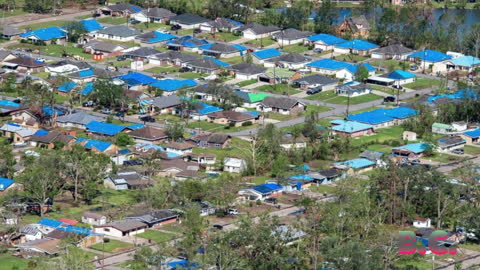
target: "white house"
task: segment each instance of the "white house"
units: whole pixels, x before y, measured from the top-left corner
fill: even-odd
[[[153,8],[147,8],[146,10],[142,10],[142,12],[136,13],[133,17],[136,21],[143,22],[160,23],[164,23],[170,20],[170,18],[174,17],[177,15],[166,9],[162,8],[155,7]]]
[[[63,128],[71,128],[86,129],[85,125],[86,126],[89,122],[96,121],[100,122],[104,120],[100,117],[89,114],[85,112],[78,112],[76,113],[75,113],[59,117],[56,122],[57,126]]]
[[[302,31],[292,28],[288,28],[290,29],[282,30],[273,34],[272,33],[272,38],[277,41],[279,45],[286,46],[296,44],[303,43],[304,39],[313,34],[312,32]]]
[[[82,223],[88,224],[92,225],[97,226],[103,225],[107,223],[107,218],[105,215],[89,212],[84,212],[82,216]]]
[[[423,70],[431,69],[433,73],[446,71],[447,67],[446,62],[452,58],[452,56],[437,51],[431,50],[421,50],[423,51],[418,51],[408,55],[408,60],[419,64],[419,68]]]
[[[246,39],[258,39],[268,37],[275,33],[280,31],[281,30],[279,27],[275,26],[266,26],[256,23],[252,23],[243,26],[237,29],[237,31],[242,32],[243,37]]]
[[[142,222],[134,220],[119,220],[121,221],[116,221],[102,225],[96,226],[93,229],[95,233],[104,234],[108,236],[121,237],[134,235],[145,232],[145,229],[149,226]]]
[[[182,29],[191,29],[198,28],[203,24],[208,22],[209,20],[203,17],[197,15],[186,13],[184,14],[178,15],[174,17],[170,18],[170,24],[173,25],[177,25],[181,26]]]
[[[410,55],[414,51],[400,44],[394,44],[388,46],[373,50],[371,53],[371,58],[376,59],[389,59],[402,60],[406,60],[409,54]]]
[[[224,166],[223,170],[227,172],[234,173],[241,173],[247,168],[247,164],[245,160],[237,158],[225,158],[224,161]]]
[[[428,218],[420,218],[420,217],[413,220],[413,226],[417,228],[430,228],[431,226],[431,220]]]
[[[183,142],[171,142],[165,146],[165,148],[167,152],[171,152],[180,155],[186,155],[184,154],[192,153],[193,146],[191,144]]]

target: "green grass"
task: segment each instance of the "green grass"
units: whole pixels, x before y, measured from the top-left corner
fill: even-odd
[[[241,158],[246,156],[248,152],[246,150],[249,146],[249,142],[235,137],[233,137],[232,140],[231,144],[227,147],[223,149],[219,148],[193,148],[193,153],[208,153],[215,154],[217,158],[217,162],[222,160],[226,157],[237,157]]]
[[[181,78],[188,79],[194,79],[201,78],[206,76],[208,75],[203,73],[189,72],[184,72],[186,73],[182,73],[178,76]]]
[[[41,72],[37,73],[33,73],[32,75],[43,79],[47,79],[49,77],[50,73],[48,72]]]
[[[236,84],[239,87],[243,87],[253,84],[257,83],[258,81],[257,79],[253,79],[251,80],[247,80],[240,82]]]
[[[319,113],[331,110],[331,108],[327,106],[321,106],[308,104],[306,109],[305,114],[315,113]]]
[[[475,244],[470,242],[467,242],[467,243],[459,245],[459,248],[462,249],[466,249],[478,252],[480,252],[480,246],[479,244]]]
[[[376,59],[369,62],[369,63],[374,66],[377,67],[387,68],[391,70],[403,70],[404,66],[406,70],[408,70],[410,66],[410,64],[409,62],[405,62],[394,60],[386,60]]]
[[[12,49],[16,49],[21,48],[26,49],[39,50],[40,54],[57,57],[61,57],[64,52],[68,53],[66,54],[71,54],[80,56],[85,58],[86,59],[91,59],[91,54],[84,53],[82,49],[80,48],[72,47],[74,46],[70,43],[66,46],[54,44],[50,45],[42,46],[30,44],[23,43],[19,43],[21,44],[12,45],[7,48]]]
[[[123,17],[115,17],[107,16],[109,17],[105,17],[97,19],[98,22],[101,23],[114,25],[118,25],[123,24],[127,22],[127,19]]]
[[[242,38],[238,35],[236,35],[230,32],[221,32],[213,34],[211,33],[204,33],[197,35],[197,37],[210,40],[225,42],[230,42],[237,39]]]
[[[194,29],[181,29],[183,30],[175,31],[176,36],[177,35],[193,35]]]
[[[397,93],[398,92],[390,87],[389,87],[373,84],[369,84],[369,85],[373,90],[377,90],[378,91],[383,92],[390,95],[396,95]],[[401,90],[400,92],[402,92]]]
[[[284,46],[282,50],[283,52],[296,53],[304,53],[308,51],[309,50],[308,47],[305,46],[300,43],[299,44],[295,44],[286,46]]]
[[[342,61],[356,62],[360,62],[364,61],[369,58],[368,57],[360,55],[350,54],[344,54],[335,57],[335,60]]]
[[[424,89],[434,87],[440,86],[441,82],[439,80],[427,78],[417,78],[416,81],[408,84],[402,85],[406,88],[408,88],[416,90]]]
[[[314,192],[320,193],[324,194],[322,193],[333,194],[336,189],[336,187],[335,186],[327,185],[316,185],[312,184],[308,189]]]
[[[448,163],[460,160],[463,158],[456,156],[443,153],[435,153],[431,156],[424,157],[424,159],[429,160],[430,160],[442,163]]]
[[[33,30],[54,26],[60,27],[68,24],[72,22],[71,21],[57,20],[53,20],[45,22],[35,24],[27,25],[20,26],[21,29],[31,28]]]
[[[2,16],[5,17],[17,16],[27,14],[29,13],[25,12],[22,8],[16,8],[18,9],[14,9],[10,11],[4,11],[4,14],[2,11]]]
[[[113,66],[117,67],[121,67],[125,66],[130,67],[130,66],[132,62],[132,60],[125,60],[123,61],[115,61],[113,62]]]
[[[87,19],[91,19],[93,18],[92,15],[88,14],[88,15],[77,16],[74,18],[80,20]]]
[[[325,91],[315,94],[309,96],[304,99],[313,100],[320,100],[324,101],[332,98],[337,96],[333,90],[331,91]]]
[[[293,88],[291,85],[287,84],[276,84],[272,85],[268,84],[269,85],[263,85],[259,87],[255,88],[255,90],[273,93],[276,94],[289,94],[291,95],[296,94],[301,92],[301,91],[293,89]]]
[[[106,243],[98,243],[91,246],[89,246],[89,248],[100,251],[108,252],[110,253],[116,250],[117,249],[121,249],[133,247],[134,246],[130,243],[120,241],[116,240],[110,239],[110,241]]]
[[[168,224],[161,227],[161,230],[170,232],[178,234],[181,234],[184,230],[183,228],[179,227],[179,225],[177,224]]]
[[[272,179],[272,177],[266,176],[257,176],[247,182],[252,183],[253,183],[257,185],[263,184],[268,180]]]
[[[465,145],[464,147],[464,151],[466,154],[473,155],[480,155],[480,147],[473,146],[469,145]]]
[[[275,41],[268,37],[267,38],[263,38],[254,40],[251,40],[245,43],[247,45],[255,47],[266,47],[271,45],[275,43]]]
[[[134,41],[121,41],[105,39],[98,38],[98,40],[101,40],[109,43],[118,44],[124,45],[129,47],[133,47],[140,46]]]
[[[393,140],[402,141],[402,137],[401,137],[404,130],[401,126],[391,126],[393,127],[377,129],[375,132],[375,135],[369,136],[364,136],[355,138],[352,142],[352,145],[357,146],[368,143],[377,142],[381,144],[387,141]],[[387,146],[379,146],[375,148],[378,149],[386,147]],[[373,151],[375,147],[372,147]]]
[[[28,260],[26,259],[16,257],[9,255],[3,254],[5,255],[0,255],[0,261],[1,269],[7,270],[11,270],[15,269],[22,270],[26,269],[28,265]]]
[[[233,57],[221,59],[223,61],[234,65],[237,64],[242,63],[244,62],[243,57],[244,56],[237,56]]]
[[[170,29],[168,25],[160,23],[147,23],[149,24],[144,23],[140,23],[138,24],[130,25],[134,28],[141,30],[155,30],[163,28],[163,29],[168,30]]]
[[[143,233],[138,234],[137,236],[143,238],[151,240],[157,243],[164,242],[174,239],[176,237],[172,234],[166,233],[158,231],[152,230],[148,230]]]
[[[157,73],[167,72],[168,73],[178,72],[179,69],[175,67],[171,66],[157,66],[159,67],[155,67],[145,70],[146,72]]]
[[[215,123],[211,123],[207,121],[196,121],[192,120],[185,126],[188,128],[196,129],[198,128],[206,131],[210,130],[214,130],[217,131],[223,129],[224,129],[225,125],[223,125]]]
[[[350,101],[348,101],[348,98],[344,96],[337,96],[333,98],[325,100],[325,102],[329,103],[345,105],[349,102],[351,105],[364,103],[376,100],[381,98],[380,96],[373,94],[368,94],[364,95],[350,98]]]
[[[278,113],[274,113],[268,112],[265,117],[268,118],[280,121],[284,121],[288,120],[292,118],[292,115],[286,115]]]
[[[380,107],[373,106],[375,107],[370,107],[354,111],[351,111],[350,114],[356,114],[370,111],[374,110]]]

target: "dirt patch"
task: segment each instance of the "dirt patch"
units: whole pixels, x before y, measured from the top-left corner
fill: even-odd
[[[54,20],[74,20],[74,17],[79,16],[91,14],[96,9],[91,7],[87,9],[70,8],[62,9],[61,15],[55,16],[51,14],[40,14],[30,13],[22,15],[4,18],[4,24],[15,25],[17,26],[34,24]]]
[[[275,206],[264,204],[258,205],[257,206],[255,202],[251,202],[253,203],[253,206],[251,208],[248,204],[248,203],[244,205],[240,205],[236,208],[240,211],[241,214],[250,214],[254,216],[256,216],[263,213],[266,213],[278,210]]]

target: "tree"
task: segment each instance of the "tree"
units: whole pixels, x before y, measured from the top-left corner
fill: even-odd
[[[138,193],[138,201],[144,203],[148,208],[153,209],[160,209],[164,208],[173,196],[173,187],[167,179],[162,179],[157,181],[154,186],[145,189]]]
[[[78,22],[73,22],[69,24],[68,23],[65,27],[66,32],[67,30],[67,37],[69,42],[71,42],[76,43],[83,35],[87,33],[82,23]]]
[[[37,0],[35,1],[25,1],[25,3],[24,10],[28,12],[39,13],[43,14],[44,13],[48,13],[52,11],[54,7],[55,1],[56,0]]]
[[[184,130],[184,126],[177,122],[173,122],[175,123],[171,123],[167,124],[166,128],[166,132],[169,138],[173,141],[183,138]]]
[[[0,177],[4,177],[12,179],[14,175],[14,171],[15,159],[12,150],[12,146],[8,144],[0,143]]]
[[[9,73],[6,77],[3,83],[3,85],[4,91],[10,93],[10,92],[14,92],[16,88],[16,77],[14,73]]]
[[[355,73],[355,80],[359,82],[363,82],[369,77],[369,73],[367,67],[362,64],[361,63],[359,67],[358,65],[357,71]]]
[[[116,85],[110,80],[104,79],[100,79],[95,81],[93,86],[94,90],[92,94],[92,98],[99,104],[104,106],[108,108],[115,107],[121,105],[122,101],[125,101],[125,97],[124,94],[123,89],[120,85]]]
[[[200,216],[200,214],[198,206],[193,206],[186,210],[182,224],[186,228],[183,232],[183,238],[179,241],[179,246],[182,247],[186,254],[187,259],[190,260],[194,257],[198,249],[203,246],[202,232],[206,228],[208,224],[207,220]]]
[[[480,23],[478,23],[470,27],[470,32],[466,35],[465,39],[466,47],[469,52],[474,54],[477,58],[479,57],[480,47]]]
[[[245,62],[249,64],[252,64],[253,62],[253,58],[250,52],[247,50],[246,56],[245,58]]]
[[[332,34],[334,33],[334,28],[333,26],[335,22],[337,15],[335,11],[336,6],[335,2],[334,2],[330,0],[325,0],[327,1],[322,1],[320,9],[318,11],[316,16],[314,20],[315,26],[315,32],[320,33],[318,32]]]
[[[131,136],[125,133],[121,132],[116,137],[115,143],[117,146],[124,147],[130,145],[132,145],[134,142]]]

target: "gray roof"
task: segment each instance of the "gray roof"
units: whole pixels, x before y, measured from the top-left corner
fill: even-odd
[[[120,221],[116,221],[105,224],[100,226],[95,226],[98,227],[111,227],[115,228],[120,231],[125,232],[127,232],[137,230],[142,228],[146,228],[148,226],[144,223],[136,220],[118,220]]]
[[[298,103],[300,102],[297,100],[285,97],[266,97],[261,103],[268,107],[278,108],[283,109],[290,109]]]
[[[56,63],[48,65],[50,67],[58,67],[66,65],[73,65],[80,69],[81,70],[90,68],[91,66],[90,64],[86,62],[69,60],[68,59],[66,60],[62,60]]]
[[[107,52],[111,52],[115,51],[116,48],[120,47],[124,49],[128,48],[128,46],[120,44],[116,44],[99,40],[92,40],[90,41],[84,45],[84,48],[90,47],[95,50]]]
[[[127,220],[137,220],[142,222],[151,223],[155,223],[170,219],[175,218],[179,216],[178,214],[170,210],[155,210],[157,211],[153,211],[142,213],[143,214],[134,215],[126,217]]]
[[[145,57],[157,54],[160,52],[150,47],[141,47],[141,48],[125,53],[123,54],[127,56],[140,57]]]
[[[238,31],[242,31],[242,32],[250,29],[253,32],[258,35],[259,34],[264,34],[273,32],[281,30],[282,29],[276,26],[266,26],[256,23],[252,23],[243,26],[237,29]]]
[[[258,74],[262,73],[266,71],[266,68],[258,66],[254,64],[245,63],[241,63],[228,67],[227,69],[231,70],[237,73],[243,74],[247,74],[251,75]]]
[[[167,96],[163,96],[157,97],[152,100],[152,104],[156,107],[162,109],[177,106],[181,104],[181,101],[179,97],[175,95],[171,95]]]
[[[302,63],[311,61],[311,58],[306,57],[303,55],[296,53],[286,53],[288,54],[283,54],[277,57],[272,58],[267,60],[269,62],[278,62],[297,63]]]
[[[187,62],[198,59],[199,58],[195,55],[191,54],[187,54],[176,51],[168,51],[170,52],[163,53],[159,53],[149,57],[152,58],[163,60],[168,60],[172,61],[179,60],[182,62]]]
[[[291,40],[295,40],[303,38],[305,38],[314,34],[315,33],[305,31],[301,31],[293,28],[289,28],[287,29],[273,34],[272,37],[276,39]]]
[[[123,37],[127,37],[134,36],[141,34],[141,31],[122,25],[116,25],[99,30],[98,33],[108,35]]]
[[[408,54],[412,52],[413,52],[413,50],[403,46],[404,45],[398,44],[395,44],[391,45],[374,50],[373,53],[381,54],[386,55],[399,55]]]
[[[152,18],[158,19],[169,18],[176,16],[177,15],[169,10],[162,8],[155,7],[153,8],[149,8],[145,11],[143,12],[147,17]]]
[[[190,25],[198,24],[206,22],[210,21],[209,20],[203,17],[197,15],[186,13],[184,14],[178,15],[169,19],[172,21],[174,21],[181,24]]]
[[[56,122],[65,123],[69,123],[85,125],[91,122],[92,121],[102,121],[104,120],[100,117],[89,114],[85,112],[77,112],[79,113],[75,113],[59,117]]]
[[[17,27],[9,25],[4,25],[3,27],[2,34],[6,36],[13,36],[18,35],[22,33],[23,33],[23,31],[18,29]]]
[[[230,20],[229,20],[225,18],[216,18],[216,19],[207,23],[209,25],[216,28],[217,29],[234,29],[239,27],[239,25],[238,25]]]
[[[12,55],[12,53],[10,51],[2,49],[0,49],[0,61],[3,60],[10,55]]]
[[[204,51],[210,51],[224,53],[232,53],[237,52],[240,50],[231,45],[226,43],[222,43],[216,42],[207,49],[204,49]]]
[[[187,64],[192,67],[197,67],[206,69],[215,70],[220,68],[220,66],[211,59],[205,58],[201,58],[203,59],[197,59],[192,61]]]
[[[465,144],[466,142],[463,138],[457,135],[458,136],[448,136],[438,139],[438,145],[441,147],[445,147],[452,146],[456,145]]]
[[[333,79],[319,74],[314,74],[316,75],[307,76],[293,81],[293,83],[308,85],[320,84],[321,85],[337,84],[337,81]]]
[[[359,156],[359,157],[369,159],[367,160],[375,161],[379,160],[383,157],[384,153],[382,152],[377,151],[365,150]]]
[[[357,26],[357,25],[361,25],[361,29],[370,29],[370,25],[365,15],[361,14],[363,15],[352,17],[350,17],[346,19],[350,26],[351,26],[352,30],[356,31],[360,30]]]

